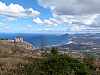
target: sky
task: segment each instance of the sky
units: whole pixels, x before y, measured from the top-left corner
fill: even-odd
[[[100,1],[98,0],[0,0],[0,32],[9,33],[41,33],[56,34],[73,33],[99,33],[100,31]]]

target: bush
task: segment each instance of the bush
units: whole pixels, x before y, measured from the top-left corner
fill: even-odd
[[[75,59],[68,57],[70,56],[58,54],[57,51],[53,51],[56,49],[52,49],[54,50],[51,50],[51,53],[46,57],[48,58],[44,58],[40,60],[38,60],[36,61],[31,64],[25,65],[25,70],[27,75],[91,75],[89,68],[83,63],[82,63]]]

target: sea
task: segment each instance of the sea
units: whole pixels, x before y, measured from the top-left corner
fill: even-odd
[[[24,40],[25,41],[26,41],[32,44],[34,46],[32,47],[38,48],[42,46],[50,46],[61,45],[67,43],[69,38],[67,34],[62,35],[64,34],[60,35],[62,34],[39,34],[25,33],[0,33],[0,39],[6,39],[13,40],[18,36],[23,38]]]

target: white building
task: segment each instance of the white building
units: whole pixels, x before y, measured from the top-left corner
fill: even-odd
[[[21,37],[16,37],[15,40],[16,43],[23,43],[23,38]]]

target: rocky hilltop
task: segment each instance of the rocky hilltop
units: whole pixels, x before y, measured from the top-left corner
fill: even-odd
[[[21,64],[25,64],[32,63],[30,62],[34,59],[41,58],[39,54],[40,53],[34,50],[34,52],[32,49],[28,49],[24,47],[19,45],[19,43],[13,43],[9,42],[6,40],[7,41],[3,40],[0,40],[0,75],[13,75],[10,73],[17,72],[16,74],[17,74],[19,69],[17,68],[22,67]]]

